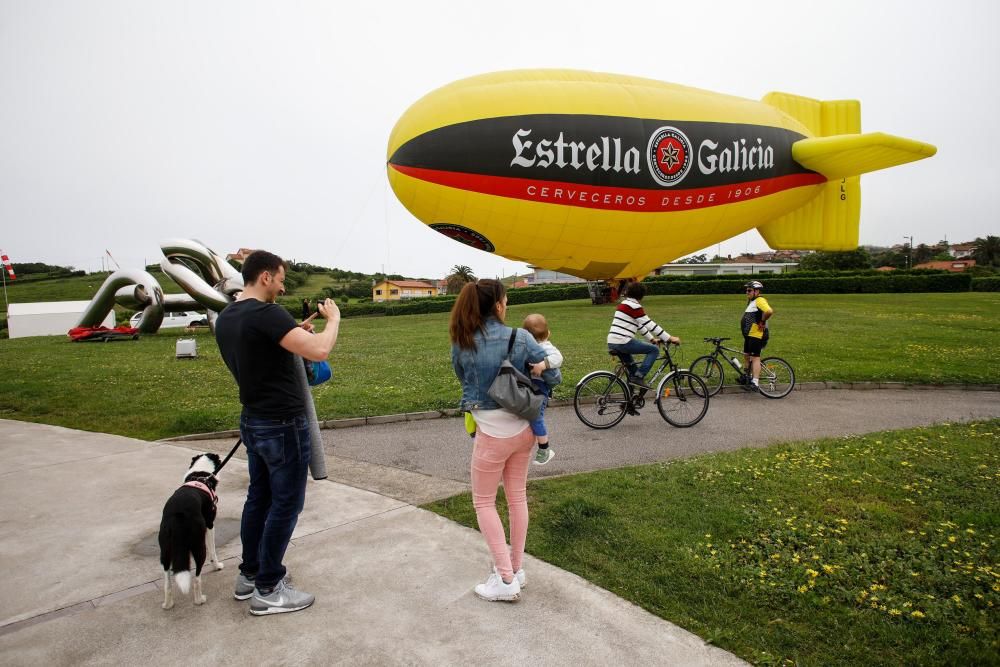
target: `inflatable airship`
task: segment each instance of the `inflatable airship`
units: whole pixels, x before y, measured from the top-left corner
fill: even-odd
[[[407,110],[392,130],[387,151],[387,174],[397,198],[416,217],[431,228],[462,243],[515,260],[589,279],[642,278],[661,264],[755,228],[774,249],[852,250],[858,246],[861,174],[932,156],[937,151],[933,145],[880,133],[861,134],[858,100],[823,101],[782,93],[770,93],[755,101],[647,79],[580,71],[524,70],[486,74],[454,82],[426,95]]]

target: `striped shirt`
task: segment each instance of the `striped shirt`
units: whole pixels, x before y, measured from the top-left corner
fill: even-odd
[[[640,303],[633,298],[626,298],[618,305],[612,321],[607,339],[607,344],[623,344],[629,342],[637,333],[642,333],[650,342],[654,342],[657,338],[665,342],[669,342],[671,336],[646,315]]]

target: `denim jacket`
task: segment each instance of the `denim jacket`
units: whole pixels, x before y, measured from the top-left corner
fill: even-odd
[[[499,408],[498,404],[489,397],[487,391],[497,375],[501,362],[506,358],[511,329],[494,316],[486,320],[483,328],[474,333],[475,349],[460,348],[457,344],[452,344],[451,354],[453,367],[462,387],[461,410],[481,409],[486,410]],[[518,329],[511,353],[511,362],[514,367],[528,374],[527,364],[542,361],[545,357],[545,353],[527,330]]]

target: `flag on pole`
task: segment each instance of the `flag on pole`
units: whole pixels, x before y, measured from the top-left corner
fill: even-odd
[[[14,271],[10,260],[6,254],[0,253],[0,260],[2,260],[3,267],[7,272],[11,280],[16,280],[16,275]]]

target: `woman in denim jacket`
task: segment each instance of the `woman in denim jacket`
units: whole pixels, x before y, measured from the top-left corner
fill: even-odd
[[[493,557],[494,567],[486,582],[475,586],[475,594],[486,600],[516,601],[526,580],[522,564],[528,521],[526,481],[534,440],[528,421],[502,408],[488,396],[487,392],[507,354],[507,348],[512,329],[503,324],[507,308],[505,288],[498,280],[484,279],[464,286],[451,311],[450,326],[452,364],[462,386],[461,408],[472,412],[477,424],[471,468],[472,496],[479,526]],[[518,370],[530,368],[533,375],[540,375],[544,369],[545,352],[526,330],[517,328],[510,361]],[[510,550],[496,506],[496,493],[502,478],[510,516]]]

